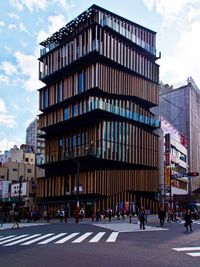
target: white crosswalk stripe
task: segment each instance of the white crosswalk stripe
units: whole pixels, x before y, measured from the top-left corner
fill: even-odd
[[[78,235],[80,233],[73,233],[68,236],[54,243],[56,244],[60,244],[64,243],[69,240]]]
[[[120,232],[112,232],[110,236],[109,237],[106,242],[115,242],[119,233]]]
[[[0,241],[8,239],[12,237],[15,237],[15,235],[11,235],[6,237],[2,237],[1,236]]]
[[[38,237],[32,240],[21,244],[22,245],[29,245],[35,243],[40,240],[53,235],[55,233],[49,233],[51,234],[47,234],[43,236]]]
[[[16,244],[18,244],[33,238],[42,235],[40,234],[34,234],[36,235],[29,236],[16,241],[3,245],[6,246],[12,246]]]
[[[200,247],[181,247],[179,248],[171,248],[174,250],[178,252],[186,252],[187,255],[194,257],[200,257]],[[198,251],[199,252],[194,252],[194,251]]]
[[[90,232],[83,233],[77,232],[69,234],[67,233],[63,233],[55,234],[56,233],[41,234],[43,233],[30,235],[26,234],[17,236],[16,235],[12,235],[0,238],[0,245],[2,245],[5,247],[10,247],[16,245],[26,246],[29,245],[34,244],[41,245],[45,245],[49,243],[59,244],[63,244],[69,241],[74,244],[78,244],[82,242],[96,243],[99,242],[105,235],[106,239],[103,240],[106,242],[116,242],[119,232],[114,232],[108,233],[104,232],[100,232],[96,233]],[[106,238],[106,233],[108,235]]]
[[[23,237],[29,236],[27,234],[25,235],[21,235],[13,238],[7,239],[3,241],[0,242],[0,245],[7,243],[9,243],[11,241],[17,240]]]
[[[57,239],[62,236],[66,235],[68,233],[61,233],[48,239],[40,242],[37,244],[46,244],[56,239]]]
[[[79,243],[86,239],[86,238],[92,234],[92,232],[87,232],[89,233],[86,233],[81,236],[73,241],[71,242],[74,243]]]
[[[92,238],[89,242],[91,243],[95,243],[99,241],[106,233],[107,232],[100,232],[96,235],[94,235],[96,236]]]

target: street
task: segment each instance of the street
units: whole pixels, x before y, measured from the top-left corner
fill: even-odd
[[[199,266],[200,248],[199,233],[200,235],[200,221],[193,222],[193,232],[186,233],[183,223],[165,223],[163,228],[161,228],[156,217],[147,223],[145,230],[140,230],[136,221],[129,222],[128,217],[124,220],[112,220],[110,223],[107,221],[92,223],[86,220],[77,224],[72,221],[68,223],[53,222],[49,224],[40,222],[28,227],[20,227],[20,229],[5,229],[0,231],[0,266],[13,267],[25,267],[46,266],[50,267],[65,266],[73,267],[77,266],[88,267],[103,267],[112,266],[119,267],[123,266],[152,267],[160,266],[169,267],[177,266],[182,267],[192,266],[194,267]]]

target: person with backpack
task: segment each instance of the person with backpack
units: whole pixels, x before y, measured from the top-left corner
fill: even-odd
[[[138,214],[138,218],[140,223],[140,229],[143,230],[141,229],[145,230],[145,212],[144,207],[141,207],[141,209]]]

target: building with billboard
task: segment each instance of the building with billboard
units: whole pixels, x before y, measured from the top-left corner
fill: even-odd
[[[161,188],[164,190],[164,198],[166,206],[170,207],[174,207],[178,201],[179,202],[182,198],[182,201],[186,201],[187,197],[184,198],[183,196],[187,196],[189,191],[189,180],[187,176],[188,170],[188,148],[187,146],[188,142],[186,137],[182,134],[170,123],[162,116],[160,116],[161,128],[163,132],[164,160],[164,180]]]

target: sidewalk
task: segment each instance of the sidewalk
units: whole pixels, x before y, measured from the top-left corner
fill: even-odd
[[[21,228],[26,227],[43,225],[54,224],[60,224],[60,220],[58,219],[51,219],[49,223],[43,220],[41,220],[33,222],[29,222],[29,223],[25,220],[21,220],[20,224],[19,222],[19,227]],[[83,220],[78,222],[80,223],[79,224],[103,224],[109,224],[108,218],[105,219],[98,222],[95,221],[95,219],[93,223],[91,219],[92,218],[83,218]],[[111,222],[114,223],[130,223],[130,217],[128,216],[126,216],[124,220],[122,218],[118,219],[117,217],[112,217]],[[147,216],[147,223],[157,223],[159,222],[157,214],[152,214]],[[0,224],[0,231],[3,230],[12,229],[13,223],[3,223],[3,225]],[[131,219],[131,223],[133,224],[137,224],[138,220],[137,216],[132,216]],[[72,217],[67,219],[67,223],[74,223],[75,225],[75,218]],[[62,222],[62,224],[65,224],[65,222]]]

